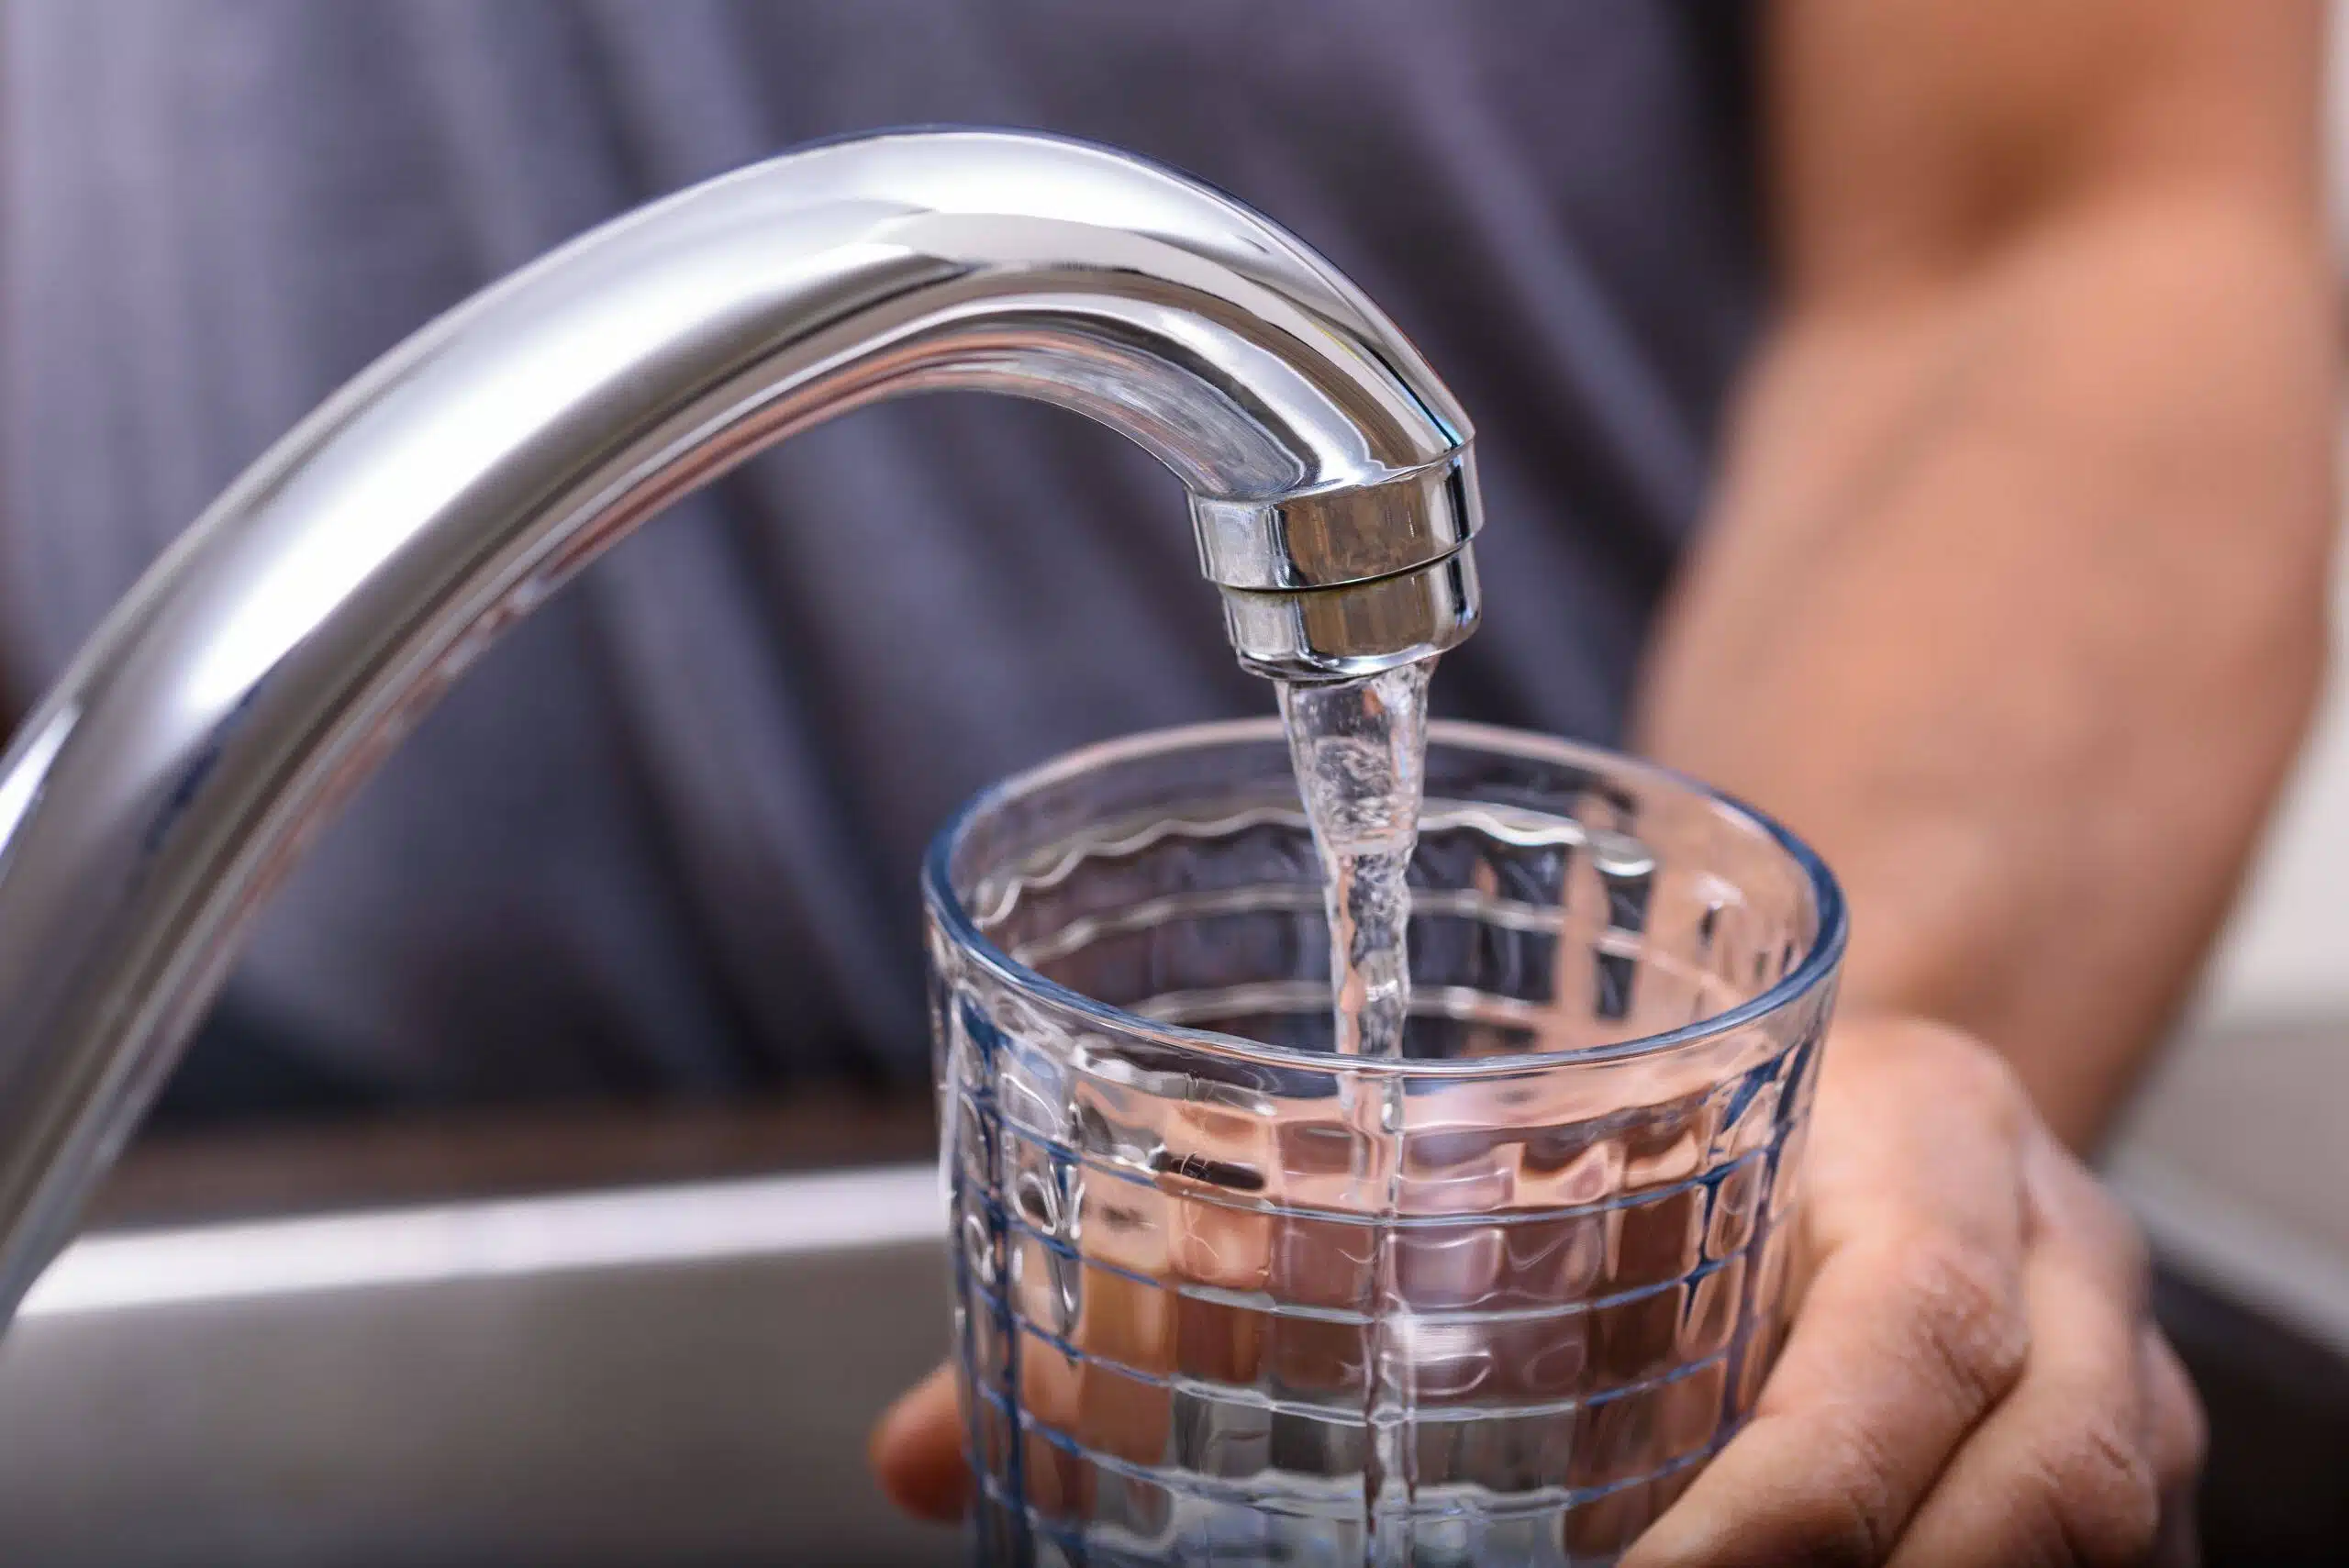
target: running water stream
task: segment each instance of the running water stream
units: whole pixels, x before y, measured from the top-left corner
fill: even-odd
[[[1430,660],[1357,680],[1312,684],[1283,683],[1279,695],[1294,766],[1324,872],[1332,958],[1334,1048],[1339,1053],[1385,1059],[1402,1056],[1410,988],[1406,947],[1408,898],[1406,875],[1416,842],[1422,795]]]
[[[1410,996],[1407,933],[1409,905],[1407,873],[1415,846],[1422,801],[1427,695],[1432,659],[1368,677],[1325,684],[1282,684],[1279,697],[1299,788],[1323,865],[1333,995],[1333,1046],[1338,1053],[1388,1060],[1403,1057]],[[1364,1374],[1364,1419],[1370,1434],[1364,1476],[1367,1563],[1405,1563],[1410,1560],[1413,1445],[1408,1418],[1415,1397],[1407,1337],[1409,1306],[1397,1286],[1391,1225],[1398,1211],[1403,1091],[1400,1076],[1348,1074],[1340,1083],[1341,1111],[1355,1128],[1354,1199],[1373,1218],[1371,1327]]]

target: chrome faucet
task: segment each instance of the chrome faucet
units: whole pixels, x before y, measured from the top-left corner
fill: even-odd
[[[1260,673],[1310,681],[1368,673],[1442,651],[1474,628],[1478,602],[1469,541],[1480,520],[1467,420],[1417,352],[1357,290],[1305,246],[1225,196],[1111,150],[1030,135],[950,130],[876,136],[805,150],[698,186],[587,234],[428,326],[333,397],[244,473],[117,606],[18,732],[0,766],[0,1324],[69,1235],[89,1190],[127,1139],[224,978],[250,918],[323,821],[495,635],[664,504],[794,432],[850,408],[915,391],[975,388],[1079,410],[1134,438],[1185,481],[1205,574],[1219,585],[1235,653]]]

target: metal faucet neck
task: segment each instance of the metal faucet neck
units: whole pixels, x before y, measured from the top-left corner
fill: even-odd
[[[303,422],[228,490],[100,628],[0,761],[0,1320],[68,1234],[87,1191],[135,1124],[228,969],[250,917],[319,824],[495,634],[666,503],[796,430],[880,398],[941,388],[1004,392],[1074,408],[1129,434],[1169,464],[1189,488],[1204,571],[1221,588],[1235,652],[1261,673],[1312,680],[1367,673],[1442,651],[1474,628],[1477,596],[1468,542],[1479,521],[1467,420],[1414,350],[1362,295],[1307,248],[1223,195],[1109,150],[1039,136],[946,131],[838,142],[737,172],[622,218],[548,256],[417,333]]]

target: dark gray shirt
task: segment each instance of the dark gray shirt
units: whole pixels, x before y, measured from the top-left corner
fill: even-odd
[[[915,121],[1028,125],[1128,146],[1219,183],[1317,244],[1412,334],[1476,420],[1487,493],[1486,628],[1438,674],[1438,708],[1573,735],[1612,735],[1650,611],[1701,505],[1724,386],[1748,341],[1759,298],[1735,6],[1712,0],[4,0],[0,204],[0,663],[28,695],[211,495],[315,403],[430,316],[571,234],[651,197],[809,139]],[[960,396],[877,408],[804,437],[648,528],[486,659],[348,811],[266,917],[221,1010],[236,1039],[214,1069],[274,1048],[319,1084],[375,1100],[443,1100],[572,1093],[718,1092],[810,1073],[920,1074],[915,867],[925,836],[976,785],[1063,748],[1123,730],[1269,708],[1270,692],[1233,666],[1169,476],[1117,438],[1054,410]],[[850,569],[876,551],[899,566],[881,578]]]

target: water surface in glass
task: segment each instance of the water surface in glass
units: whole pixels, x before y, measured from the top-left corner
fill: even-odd
[[[1408,862],[1411,995],[1398,1058],[1336,1052],[1323,877],[1280,728],[1269,721],[1150,736],[1083,752],[991,792],[939,840],[928,882],[946,1171],[955,1211],[957,1331],[989,1563],[1609,1562],[1736,1428],[1776,1349],[1793,1173],[1843,926],[1832,884],[1811,856],[1770,825],[1667,774],[1598,751],[1492,729],[1434,726],[1419,840]]]

